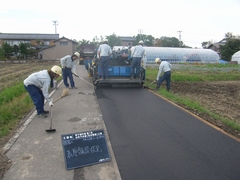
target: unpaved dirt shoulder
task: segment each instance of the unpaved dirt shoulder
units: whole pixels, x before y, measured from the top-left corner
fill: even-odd
[[[238,110],[240,109],[240,81],[230,81],[226,82],[176,82],[172,83],[171,88],[172,92],[180,96],[181,97],[185,97],[192,100],[199,102],[199,104],[210,111],[230,120],[240,125],[240,115]],[[240,138],[240,132],[235,130],[222,122],[221,121],[210,116],[206,113],[201,113],[196,110],[180,104],[178,105],[200,117],[209,122],[213,124],[236,137]]]

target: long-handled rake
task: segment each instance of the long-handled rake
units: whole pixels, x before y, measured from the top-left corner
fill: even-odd
[[[50,128],[45,130],[47,132],[55,132],[56,130],[57,129],[53,129],[52,126],[52,107],[50,105],[50,111],[51,117],[50,124]]]

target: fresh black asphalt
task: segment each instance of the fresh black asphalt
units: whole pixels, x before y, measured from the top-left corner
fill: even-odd
[[[96,93],[113,149],[121,176],[123,180],[182,180],[190,179],[199,180],[213,180],[240,179],[240,143],[201,121],[194,116],[161,98],[155,94],[143,88],[122,89],[114,88],[98,88]]]

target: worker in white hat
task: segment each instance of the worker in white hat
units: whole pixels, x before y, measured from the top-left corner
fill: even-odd
[[[106,39],[99,47],[97,53],[98,54],[100,70],[99,75],[99,79],[103,79],[108,80],[108,66],[110,58],[110,57],[112,53],[111,47],[108,45],[108,41]]]
[[[53,106],[53,104],[49,96],[48,89],[49,91],[49,86],[53,87],[53,80],[62,75],[62,68],[56,65],[49,70],[44,70],[37,72],[34,73],[30,75],[23,81],[25,89],[27,90],[36,108],[37,114],[40,118],[46,118],[49,111],[45,111],[44,108],[44,98],[49,102],[49,106]]]
[[[77,89],[76,85],[75,87],[75,82],[74,82],[72,74],[73,74],[73,73],[77,75],[76,72],[76,68],[77,60],[79,59],[80,55],[78,52],[74,52],[76,53],[73,53],[73,55],[67,55],[64,57],[60,59],[60,61],[62,68],[63,79],[64,85],[67,87],[65,88]],[[70,83],[71,87],[69,87],[69,82],[68,84],[67,78],[69,78]]]
[[[156,80],[157,84],[156,89],[154,90],[158,91],[160,87],[161,84],[166,80],[167,91],[171,90],[170,89],[171,77],[171,69],[172,65],[168,62],[167,61],[163,61],[159,58],[156,58],[155,61],[159,66],[159,69]],[[162,72],[163,74],[161,77]]]
[[[145,49],[143,47],[143,42],[142,40],[140,41],[139,42],[137,46],[136,45],[132,52],[132,58],[133,58],[131,66],[131,79],[138,77],[139,77],[140,71],[141,61],[145,53]],[[136,68],[136,72],[135,70]]]

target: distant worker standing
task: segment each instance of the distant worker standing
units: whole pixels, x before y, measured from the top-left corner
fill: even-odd
[[[64,57],[60,59],[60,61],[62,68],[63,79],[64,85],[67,87],[65,88],[69,88],[69,82],[68,84],[67,79],[68,77],[70,82],[71,87],[70,88],[73,89],[77,89],[77,87],[75,87],[75,83],[73,79],[72,73],[76,74],[76,69],[77,59],[79,59],[80,55],[78,52],[76,52],[72,55],[67,55]]]
[[[103,44],[100,45],[98,49],[98,56],[100,59],[100,72],[99,77],[100,79],[104,79],[104,77],[107,81],[108,79],[108,62],[112,53],[111,47],[108,45],[108,41],[104,41]]]
[[[170,89],[171,77],[171,69],[172,65],[169,62],[165,61],[161,61],[161,59],[160,58],[156,58],[155,61],[158,65],[159,63],[159,70],[158,72],[156,82],[157,80],[157,85],[155,90],[159,90],[161,84],[166,80],[167,91],[171,90]],[[160,78],[160,76],[163,72],[163,74]]]
[[[25,88],[28,92],[35,106],[37,111],[37,115],[41,118],[46,118],[49,111],[45,111],[44,108],[44,98],[49,102],[49,106],[53,106],[53,104],[49,96],[48,90],[50,85],[53,86],[53,80],[60,76],[61,76],[62,70],[60,67],[55,65],[55,66],[52,67],[51,70],[44,70],[37,72],[34,73],[28,76],[24,81],[24,86]]]
[[[141,61],[144,55],[145,51],[145,49],[143,47],[143,41],[139,41],[138,45],[134,48],[132,52],[132,56],[133,60],[131,66],[131,79],[134,79],[132,78],[136,79],[136,77],[139,77],[140,71]],[[136,67],[136,71],[135,73],[135,69]]]

